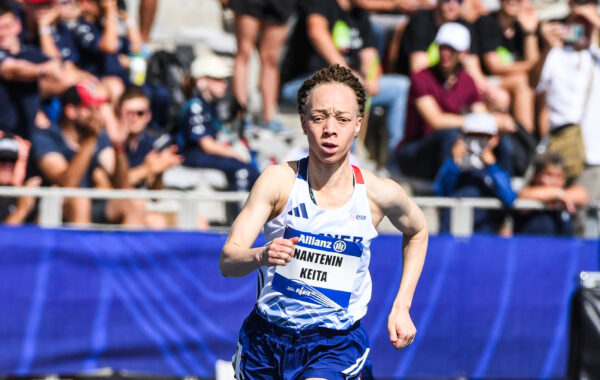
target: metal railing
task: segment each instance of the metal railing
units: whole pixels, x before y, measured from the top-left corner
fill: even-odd
[[[186,230],[196,229],[198,216],[202,215],[199,202],[244,202],[248,196],[247,192],[184,191],[176,190],[115,190],[47,187],[34,188],[24,187],[0,187],[0,196],[14,197],[29,196],[39,198],[39,225],[43,227],[59,227],[63,225],[62,203],[65,198],[115,199],[137,199],[165,201],[175,201],[178,207],[168,209],[178,215],[178,228]],[[450,209],[450,232],[456,236],[470,236],[473,232],[473,217],[475,209],[500,209],[505,208],[497,198],[458,198],[436,197],[412,197],[416,204],[425,209],[435,209],[446,208]],[[586,230],[586,237],[597,237],[600,233],[599,222],[600,204],[596,203],[587,206],[593,219]],[[519,210],[541,210],[547,208],[542,202],[527,200],[517,200],[512,208]]]

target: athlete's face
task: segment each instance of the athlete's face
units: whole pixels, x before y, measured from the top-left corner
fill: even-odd
[[[302,125],[304,132],[308,137],[309,148],[312,156],[322,161],[333,163],[346,158],[352,146],[354,138],[358,136],[362,120],[359,113],[356,97],[353,90],[347,86],[339,83],[320,84],[313,89],[312,95],[306,111],[301,117]]]

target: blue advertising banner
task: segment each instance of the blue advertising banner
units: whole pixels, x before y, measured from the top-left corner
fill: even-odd
[[[240,279],[223,278],[218,268],[219,253],[226,236],[218,233],[156,232],[97,232],[1,227],[0,235],[0,374],[24,375],[54,373],[75,374],[108,367],[143,374],[213,377],[216,359],[230,360],[235,350],[239,327],[252,308],[256,295],[256,275]],[[406,350],[395,351],[388,340],[387,317],[398,287],[401,275],[401,236],[381,236],[373,243],[371,269],[373,281],[373,298],[364,322],[372,343],[371,361],[377,378],[489,377],[494,378],[559,378],[566,374],[569,299],[577,285],[576,278],[581,270],[599,270],[599,241],[522,237],[507,239],[489,236],[458,238],[447,236],[431,237],[426,264],[412,305],[411,314],[418,330],[416,341]]]

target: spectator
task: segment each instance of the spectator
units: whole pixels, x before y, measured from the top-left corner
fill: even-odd
[[[439,45],[440,61],[436,66],[411,74],[412,83],[409,96],[405,138],[399,146],[397,153],[399,166],[404,174],[432,180],[445,159],[451,156],[452,147],[464,123],[464,113],[473,112],[488,112],[474,82],[461,65],[461,56],[466,55],[470,44],[470,36],[467,28],[457,23],[446,23],[439,29],[435,41]],[[502,137],[498,149],[500,149],[499,156],[500,165],[511,174],[512,168],[510,144]],[[511,119],[503,115],[496,115],[500,132],[511,131],[514,126]]]
[[[413,72],[417,72],[429,67],[434,66],[439,60],[439,54],[435,40],[436,35],[440,27],[444,24],[450,22],[457,22],[466,26],[473,37],[472,25],[460,18],[462,0],[438,0],[436,8],[417,11],[410,19],[402,36],[400,44],[400,56],[397,65],[396,71],[402,74],[408,75]],[[477,39],[471,38],[469,52],[474,55],[478,54]]]
[[[79,0],[58,0],[59,8],[60,18],[72,31],[77,25],[77,21],[81,15],[81,9],[79,4]]]
[[[21,31],[21,23],[17,17],[13,8],[6,3],[0,3],[0,107],[2,115],[0,119],[0,130],[18,135],[28,140],[35,125],[35,119],[40,106],[40,88],[37,81],[49,90],[56,90],[60,85],[62,71],[58,61],[49,59],[33,46],[22,44],[18,37]]]
[[[500,138],[495,120],[492,115],[482,113],[467,115],[462,130],[462,136],[457,139],[452,148],[452,157],[446,160],[436,176],[434,187],[436,195],[450,197],[492,197],[499,198],[505,207],[510,207],[517,196],[511,187],[509,174],[498,165],[493,151],[498,144]],[[477,209],[474,213],[474,231],[478,233],[497,233],[502,225],[506,215],[505,211]],[[450,221],[449,214],[446,210],[442,215],[441,231],[450,233]]]
[[[539,234],[544,235],[567,236],[573,235],[573,227],[572,218],[578,207],[588,204],[588,193],[584,187],[576,184],[567,187],[565,167],[561,157],[555,153],[548,153],[538,158],[535,167],[535,173],[531,184],[522,189],[519,195],[519,199],[526,199],[540,201],[547,204],[548,209],[543,211],[531,210],[514,212],[514,232],[518,234]]]
[[[352,69],[361,80],[372,99],[371,105],[387,107],[388,150],[392,150],[402,139],[404,132],[404,123],[406,115],[406,106],[409,84],[408,78],[401,75],[381,75],[382,71],[377,52],[373,44],[368,12],[356,5],[354,0],[333,0],[329,1],[309,0],[301,3],[301,11],[289,44],[295,48],[289,50],[284,60],[282,72],[282,95],[287,102],[295,103],[297,92],[304,81],[313,73],[332,64],[337,64]]]
[[[73,33],[66,23],[61,20],[60,15],[60,5],[54,0],[25,0],[23,4],[24,16],[24,25],[27,26],[23,29],[22,38],[27,42],[41,50],[43,54],[50,58],[63,62],[61,78],[62,88],[59,89],[58,93],[62,93],[69,87],[80,81],[92,81],[97,80],[93,75],[81,70],[76,66],[79,62],[80,57],[79,52],[76,46]]]
[[[127,88],[119,100],[118,107],[118,115],[121,127],[126,130],[127,136],[124,146],[130,168],[128,174],[129,185],[133,187],[142,187],[154,190],[163,189],[162,176],[163,172],[169,168],[182,163],[182,157],[177,154],[177,147],[168,143],[172,140],[165,134],[160,137],[156,137],[149,134],[147,128],[152,118],[149,99],[141,87],[132,86]],[[167,228],[167,221],[164,214],[145,212],[145,225],[154,228]]]
[[[529,76],[530,72],[538,62],[540,56],[537,36],[538,18],[535,10],[529,1],[521,0],[500,0],[501,9],[478,19],[475,25],[480,44],[480,52],[485,70],[488,74],[500,76],[501,87],[511,93],[513,113],[517,121],[530,133],[534,133],[534,93],[529,84]]]
[[[549,121],[543,125],[546,132],[549,128],[550,142],[555,138],[561,139],[569,130],[576,131],[580,127],[582,139],[574,139],[569,143],[570,149],[560,149],[567,169],[567,177],[572,177],[582,171],[576,182],[586,188],[592,201],[600,200],[600,121],[600,111],[596,105],[600,103],[600,50],[598,46],[600,30],[600,15],[598,14],[596,0],[569,1],[570,13],[564,20],[543,23],[541,29],[545,48],[543,53],[544,59],[537,90],[545,95],[545,102],[549,110]],[[583,232],[585,215],[581,214],[577,219],[576,228],[578,234]],[[585,158],[580,154],[585,152]]]
[[[258,47],[260,62],[259,88],[262,96],[262,116],[264,125],[274,131],[279,132],[283,130],[282,124],[274,119],[277,111],[279,84],[279,63],[281,51],[287,35],[287,20],[293,14],[296,4],[296,0],[255,0],[251,2],[244,0],[230,0],[229,4],[235,13],[235,33],[238,46],[234,61],[233,91],[236,99],[244,112],[248,104],[248,61],[257,43],[257,38],[260,32],[260,40]]]
[[[231,70],[217,57],[213,55],[203,55],[194,61],[191,68],[191,72],[194,83],[194,94],[181,111],[178,126],[178,143],[183,153],[185,166],[204,168],[212,168],[222,170],[226,176],[231,189],[237,191],[249,191],[258,177],[259,173],[257,169],[250,164],[250,156],[235,149],[231,145],[217,140],[217,133],[224,130],[213,105],[216,100],[224,96],[227,89],[227,78],[231,76]]]
[[[141,41],[137,27],[129,19],[126,12],[119,12],[117,5],[117,0],[81,0],[82,17],[79,24],[75,30],[75,40],[81,56],[80,67],[99,78],[109,91],[111,102],[115,105],[124,90],[124,83],[127,79],[127,73],[119,58],[119,54],[125,54],[129,52],[138,53],[141,48]],[[127,38],[120,38],[118,29],[119,25],[119,15],[125,22],[127,30]]]
[[[108,138],[103,129],[108,119],[114,116],[106,103],[107,97],[103,95],[93,85],[81,83],[68,89],[62,97],[63,113],[58,126],[37,130],[33,137],[34,158],[46,183],[63,187],[103,187],[128,188],[128,166],[123,145],[126,135],[117,131],[111,131]],[[107,222],[138,226],[143,225],[144,202],[127,200],[113,200],[93,203],[88,199],[75,198],[65,202],[65,219],[69,222],[86,224],[92,222],[100,223]]]
[[[141,37],[144,43],[147,44],[150,42],[150,35],[158,6],[158,0],[141,0],[139,3],[138,9],[140,24]]]
[[[17,160],[26,159],[27,154],[28,144],[20,143],[18,137],[4,136],[0,138],[0,186],[20,186],[23,181],[19,179]],[[35,206],[35,198],[23,196],[18,198],[0,196],[0,222],[7,224],[21,224],[31,220],[31,214]],[[38,187],[41,183],[40,177],[30,177],[23,185],[27,187]]]
[[[435,8],[418,11],[412,16],[401,37],[399,58],[396,64],[396,72],[407,75],[436,65],[440,57],[439,48],[435,42],[436,35],[440,27],[445,23],[454,22],[460,23],[469,29],[471,40],[467,54],[461,57],[462,64],[467,72],[474,80],[483,100],[491,111],[497,111],[504,112],[508,109],[510,102],[509,94],[490,83],[482,71],[479,59],[479,45],[477,35],[472,24],[461,18],[462,9],[466,7],[462,0],[439,0]]]

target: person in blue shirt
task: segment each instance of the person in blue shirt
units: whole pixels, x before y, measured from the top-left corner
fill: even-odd
[[[63,113],[58,125],[54,125],[46,129],[37,129],[33,135],[33,155],[46,184],[64,187],[112,187],[124,189],[129,187],[127,179],[128,165],[123,145],[124,135],[114,131],[104,132],[112,111],[106,104],[106,97],[91,84],[81,83],[68,89],[62,96]],[[76,223],[107,222],[141,226],[144,208],[144,203],[131,200],[111,200],[105,203],[99,201],[94,209],[90,199],[76,198],[65,201],[64,213],[66,221]]]
[[[510,207],[516,198],[516,194],[512,189],[509,174],[496,163],[496,158],[493,152],[499,141],[498,129],[494,117],[489,114],[467,114],[462,130],[464,135],[457,139],[452,148],[452,157],[445,160],[442,166],[437,173],[434,184],[434,191],[436,195],[450,197],[491,197],[498,198],[505,207]],[[476,209],[474,213],[474,231],[478,233],[498,233],[503,223],[507,213],[503,210],[496,210]],[[440,232],[449,232],[450,221],[449,212],[444,210],[441,217]]]
[[[116,0],[81,0],[82,16],[79,20],[79,24],[74,31],[76,45],[80,53],[79,67],[97,76],[108,89],[112,103],[116,104],[125,87],[127,80],[127,70],[120,62],[120,55],[140,52],[141,46],[141,37],[136,25],[130,20],[125,12],[119,12]],[[119,36],[119,21],[120,17],[124,19],[127,32],[126,38]]]
[[[158,190],[163,188],[162,175],[168,169],[182,163],[183,159],[177,152],[177,146],[172,144],[172,140],[168,134],[154,135],[147,130],[152,117],[150,107],[150,100],[142,88],[135,86],[129,86],[118,101],[117,112],[120,126],[127,135],[124,146],[129,165],[128,180],[130,186]],[[165,228],[168,224],[164,214],[147,212],[144,217],[145,225],[152,228]]]
[[[49,59],[38,49],[30,45],[23,44],[18,38],[22,27],[13,7],[5,3],[0,3],[0,115],[0,129],[28,139],[35,125],[35,121],[40,105],[40,97],[42,90],[49,92],[56,91],[60,86],[62,74],[62,69],[58,61]]]
[[[224,172],[227,177],[230,189],[236,191],[249,191],[260,174],[256,167],[251,165],[249,157],[244,155],[230,145],[217,140],[217,133],[224,128],[217,115],[216,110],[212,103],[225,95],[227,88],[226,78],[231,76],[231,72],[223,62],[219,65],[215,56],[206,55],[198,58],[192,65],[192,75],[195,87],[195,94],[184,106],[179,116],[178,123],[178,142],[184,157],[184,165],[193,167],[218,169]]]

